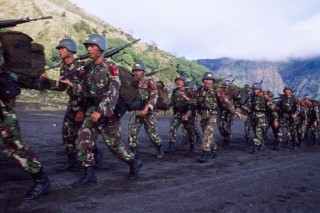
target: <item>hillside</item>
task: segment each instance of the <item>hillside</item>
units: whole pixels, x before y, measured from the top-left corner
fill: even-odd
[[[0,20],[25,18],[23,17],[35,18],[45,16],[52,16],[52,19],[38,21],[21,24],[11,28],[1,29],[1,31],[12,30],[21,31],[31,36],[35,41],[44,45],[46,49],[47,66],[53,66],[57,64],[58,54],[54,47],[58,44],[59,39],[72,37],[78,43],[79,47],[78,55],[85,53],[85,49],[82,43],[86,38],[88,34],[95,33],[102,34],[107,38],[109,50],[137,39],[115,27],[81,9],[74,4],[64,0],[22,0],[18,1],[0,0],[0,4],[2,9],[0,15]],[[189,78],[192,77],[196,79],[201,77],[203,72],[207,71],[207,68],[197,64],[196,62],[187,60],[183,57],[177,57],[172,54],[158,48],[156,43],[150,44],[140,41],[109,59],[114,61],[118,64],[129,68],[136,61],[140,60],[146,63],[149,71],[164,68],[170,68],[166,71],[155,75],[154,78],[162,80],[169,88],[173,88],[173,80],[178,74],[177,72],[186,74]],[[58,70],[50,70],[48,75],[52,78],[58,78]]]

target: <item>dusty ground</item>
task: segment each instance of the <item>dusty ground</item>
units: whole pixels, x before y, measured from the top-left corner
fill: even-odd
[[[186,157],[188,146],[179,144],[176,155],[166,155],[161,161],[155,158],[155,148],[148,140],[143,128],[140,135],[140,143],[141,156],[144,162],[139,179],[127,182],[126,177],[129,170],[128,166],[114,157],[99,138],[99,146],[104,149],[104,165],[96,173],[98,180],[98,185],[84,188],[72,188],[71,184],[78,179],[82,172],[59,172],[55,170],[65,159],[60,131],[63,112],[43,111],[26,111],[20,110],[18,114],[24,138],[41,160],[51,180],[51,189],[49,193],[38,200],[25,202],[20,199],[32,184],[29,176],[22,172],[9,161],[0,155],[0,212],[37,212],[41,213],[74,212],[217,212],[320,212],[320,147],[305,146],[297,152],[284,148],[279,151],[271,150],[272,146],[268,145],[267,150],[256,157],[248,154],[251,148],[243,146],[243,122],[236,120],[233,128],[234,134],[232,146],[227,149],[219,148],[218,153],[218,158],[205,164],[196,163],[200,153],[198,143],[195,157]],[[169,126],[169,117],[158,117],[160,135],[166,143]],[[123,118],[122,127],[123,139],[126,143],[128,115]],[[221,138],[216,130],[215,134],[218,144],[222,143]]]

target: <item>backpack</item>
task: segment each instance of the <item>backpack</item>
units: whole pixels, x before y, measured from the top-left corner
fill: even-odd
[[[2,71],[0,71],[0,99],[5,100],[11,99],[15,97],[21,93],[21,89],[18,85],[17,83],[15,74],[10,72],[11,71],[4,70]]]
[[[3,58],[4,56],[4,66],[10,70],[18,75],[18,85],[24,88],[36,89],[40,90],[47,89],[51,86],[51,80],[49,79],[39,77],[44,72],[46,61],[45,63],[45,59],[44,46],[38,43],[32,43],[33,39],[31,37],[24,33],[16,31],[9,31],[5,32],[0,32],[0,41],[4,49]]]
[[[155,82],[155,83],[158,93],[158,98],[156,106],[156,109],[161,110],[168,110],[169,108],[169,93],[168,89],[167,89],[162,81],[159,81]]]

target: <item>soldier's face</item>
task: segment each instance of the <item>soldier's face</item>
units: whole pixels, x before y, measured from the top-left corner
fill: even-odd
[[[59,55],[61,59],[65,59],[71,56],[72,55],[67,48],[63,47],[62,47],[60,48],[59,49]]]
[[[141,79],[144,73],[144,71],[142,70],[134,70],[133,73],[134,74],[136,78]]]
[[[97,45],[93,44],[87,44],[86,47],[88,55],[89,53],[90,58],[95,58],[101,55],[101,51],[99,47]]]
[[[204,87],[208,89],[209,88],[212,86],[213,82],[213,80],[211,79],[204,79],[203,81]]]
[[[177,79],[175,82],[177,87],[181,87],[184,86],[184,81],[180,79]]]
[[[290,89],[286,89],[284,92],[287,97],[290,97],[292,95],[292,91]]]
[[[261,90],[256,88],[254,89],[253,90],[254,95],[259,95],[260,91]]]

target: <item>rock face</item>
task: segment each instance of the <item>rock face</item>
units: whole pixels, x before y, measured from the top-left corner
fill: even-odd
[[[320,87],[319,85],[320,71],[319,73],[320,66],[320,62],[319,58],[300,60],[292,60],[285,62],[254,61],[238,60],[226,58],[216,59],[202,59],[198,60],[198,63],[208,68],[218,75],[223,77],[232,74],[233,76],[227,79],[231,79],[235,78],[234,83],[239,86],[246,84],[250,85],[255,82],[260,82],[263,78],[263,89],[272,91],[276,97],[281,94],[285,85],[292,87],[294,91],[299,97],[308,94],[313,97],[319,96]]]

